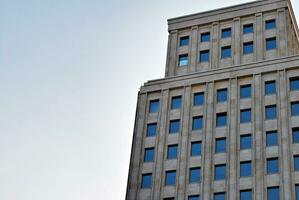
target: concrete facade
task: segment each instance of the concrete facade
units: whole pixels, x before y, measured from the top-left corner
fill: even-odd
[[[168,46],[165,78],[149,81],[142,86],[139,92],[137,105],[126,199],[131,200],[184,200],[194,195],[199,196],[204,200],[213,200],[216,193],[224,193],[226,199],[232,200],[241,199],[240,191],[251,190],[253,200],[268,200],[267,188],[278,187],[280,199],[289,200],[296,199],[295,186],[299,184],[299,172],[294,169],[294,156],[299,154],[299,144],[294,142],[292,138],[293,130],[299,127],[299,116],[291,116],[291,102],[299,102],[299,90],[290,90],[290,80],[299,78],[299,47],[297,25],[290,2],[286,0],[264,0],[177,18],[169,20],[169,41]],[[278,158],[279,164],[279,173],[267,174],[267,159]],[[278,131],[278,144],[273,146],[266,146],[266,134],[270,131]],[[222,180],[215,180],[215,166],[226,164],[226,178]],[[251,161],[251,176],[240,177],[240,163]],[[251,134],[252,147],[248,149],[240,149],[240,136]],[[190,170],[194,168],[200,168],[200,181],[195,183],[189,183]],[[178,145],[178,154],[176,159],[167,159],[167,149],[169,145]],[[216,139],[226,138],[226,151],[221,153],[215,152]],[[277,117],[273,119],[265,119],[266,107],[276,105]],[[168,171],[176,171],[175,185],[165,185],[165,176]],[[191,156],[191,146],[192,142],[201,142],[201,156]],[[240,123],[240,111],[251,109],[251,122]],[[251,94],[249,98],[240,98],[240,87],[246,85],[251,85]],[[227,122],[225,126],[217,127],[216,118],[219,113],[227,113]],[[275,82],[276,92],[270,95],[265,95],[265,83],[270,81]],[[227,89],[227,101],[217,103],[217,91],[223,88]],[[192,130],[193,118],[201,115],[203,122],[202,129]],[[169,129],[171,120],[179,120],[180,128],[178,133],[170,134]],[[243,44],[249,41],[254,43],[254,51],[250,54],[243,55]],[[221,59],[221,50],[222,46],[231,46],[232,53],[230,58]],[[154,148],[154,159],[150,162],[144,162],[145,149]],[[199,53],[203,50],[209,50],[209,62],[199,63]],[[204,103],[199,106],[194,106],[194,95],[198,93],[204,93]],[[266,39],[276,37],[276,49],[266,50]],[[181,105],[179,109],[171,109],[172,97],[181,97]],[[142,175],[151,175],[151,186],[146,188],[142,187]],[[154,123],[157,125],[155,136],[147,137],[147,126]],[[178,60],[181,54],[188,55],[188,65],[182,67],[178,65]],[[149,105],[152,100],[159,100],[158,112],[149,112]],[[231,37],[221,39],[221,29],[231,28]],[[265,30],[266,21],[275,19],[276,28]],[[201,33],[210,32],[210,42],[200,42]],[[253,33],[243,34],[243,27],[247,24],[253,24]],[[180,46],[180,38],[189,36],[189,45]]]

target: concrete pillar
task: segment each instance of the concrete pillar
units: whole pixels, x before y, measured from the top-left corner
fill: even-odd
[[[212,44],[211,61],[211,68],[214,69],[218,68],[219,58],[219,53],[220,49],[219,42],[219,24],[218,22],[214,22],[212,25]]]
[[[176,75],[177,59],[177,54],[178,36],[178,31],[176,30],[170,32],[169,41],[170,44],[169,45],[167,60],[168,65],[166,66],[168,70],[166,71],[168,72],[167,76],[174,76]]]
[[[240,64],[241,56],[241,27],[240,18],[238,17],[239,18],[234,18],[234,27],[233,25],[234,30],[233,45],[233,64],[236,65]]]
[[[197,48],[198,50],[198,28],[199,27],[195,26],[191,28],[191,47],[190,60],[191,58],[190,63],[190,72],[195,72],[196,70],[198,59],[199,55],[198,54]]]
[[[256,57],[256,61],[260,61],[263,60],[264,56],[264,42],[265,44],[264,37],[264,31],[263,33],[264,27],[263,18],[262,13],[258,13],[254,16],[256,17],[255,30],[255,47]]]
[[[287,48],[287,26],[286,28],[287,23],[286,16],[286,12],[285,8],[280,8],[282,9],[278,9],[278,23],[277,21],[278,29],[278,56],[286,56],[288,55]]]

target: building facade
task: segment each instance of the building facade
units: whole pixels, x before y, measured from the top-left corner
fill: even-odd
[[[294,200],[299,199],[299,55],[298,28],[290,0],[262,0],[239,5],[176,18],[168,20],[169,37],[166,63],[165,78],[149,81],[143,85],[139,91],[126,196],[126,200],[210,200],[235,199],[246,200]]]

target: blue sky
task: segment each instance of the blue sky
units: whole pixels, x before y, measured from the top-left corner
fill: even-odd
[[[0,103],[1,107],[0,122],[0,200],[94,200],[104,199],[109,200],[124,199],[125,194],[136,103],[138,89],[145,81],[163,77],[164,73],[167,43],[167,19],[174,17],[236,4],[249,1],[239,0],[228,0],[224,1],[211,0],[207,3],[201,0],[155,0],[149,1],[125,0],[26,0],[0,0]],[[299,15],[299,3],[293,1],[295,12]]]

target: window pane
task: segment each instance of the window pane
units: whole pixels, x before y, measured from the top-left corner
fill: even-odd
[[[266,135],[266,145],[269,146],[277,146],[278,144],[278,136],[276,131],[270,131],[272,132],[267,132]]]
[[[252,33],[254,32],[253,25],[254,24],[246,24],[248,25],[244,25],[243,28],[243,34]]]
[[[151,188],[152,182],[152,174],[146,174],[142,175],[142,183],[141,187],[144,188]]]
[[[223,165],[216,165],[215,168],[215,173],[214,177],[215,175],[214,179],[217,180],[224,180],[226,177],[226,166],[225,164]]]
[[[294,143],[299,143],[299,128],[294,128],[293,130],[292,128],[293,142]]]
[[[209,57],[210,53],[209,55],[209,50],[204,50],[206,51],[201,51],[200,54],[200,62],[209,62]]]
[[[222,38],[226,38],[231,37],[231,28],[225,28],[227,29],[222,29]]]
[[[196,116],[198,117],[193,117],[192,130],[198,130],[202,129],[203,121],[203,117],[201,116]]]
[[[191,168],[190,171],[189,178],[189,182],[192,183],[199,183],[200,181],[200,172],[201,174],[200,170],[201,172],[200,168]]]
[[[243,54],[252,54],[254,49],[253,46],[253,42],[247,42],[249,43],[244,43],[243,46]]]
[[[298,116],[299,114],[299,102],[294,102],[292,103],[291,104],[291,112],[292,116]]]
[[[276,85],[275,81],[268,81],[270,82],[266,82],[265,85],[265,93],[266,95],[275,94],[276,92]]]
[[[296,192],[295,190],[296,196],[296,200],[299,200],[299,185],[296,185],[295,188]]]
[[[154,160],[154,155],[155,153],[154,148],[146,148],[145,151],[144,162],[153,162]]]
[[[240,194],[240,200],[252,200],[252,191],[250,190],[243,190],[245,191],[241,191]]]
[[[152,137],[156,135],[157,124],[155,123],[151,124],[148,124],[147,127],[147,137]]]
[[[221,58],[230,58],[231,56],[231,46],[226,46],[228,47],[222,47],[221,50],[222,48],[221,54]]]
[[[215,152],[217,153],[226,152],[226,139],[224,138],[220,139],[216,139],[216,143]]]
[[[240,118],[240,122],[242,123],[246,123],[251,122],[251,109],[247,109],[245,110],[241,110]]]
[[[191,156],[200,156],[201,154],[201,142],[193,142],[191,145]]]
[[[180,120],[174,120],[170,121],[170,127],[169,130],[170,128],[169,132],[172,133],[178,133],[180,130]]]
[[[240,149],[250,149],[252,145],[251,136],[252,135],[244,135],[240,137]]]
[[[240,169],[240,176],[242,177],[251,176],[251,170],[252,172],[251,166],[251,162],[249,161],[245,162],[241,162]]]
[[[214,195],[214,200],[225,200],[226,196],[225,198],[225,193],[217,193],[215,194]]]
[[[219,113],[217,114],[216,125],[217,127],[224,126],[226,126],[227,122],[227,114],[225,113]]]
[[[188,54],[183,54],[185,55],[179,55],[179,66],[187,66],[188,64]]]
[[[204,104],[204,93],[202,92],[200,93],[195,93],[194,96],[194,106],[199,106]]]
[[[168,148],[167,155],[167,159],[177,159],[177,155],[178,145],[169,145]]]
[[[244,85],[240,87],[240,98],[242,99],[247,98],[251,98],[251,85]]]
[[[188,46],[189,44],[189,36],[184,36],[186,37],[181,37],[180,40],[180,46]]]
[[[208,32],[206,33],[202,33],[201,36],[201,42],[206,42],[210,41],[210,33]]]
[[[172,97],[171,108],[172,109],[180,109],[181,107],[181,96],[176,96],[178,97]]]
[[[188,200],[200,200],[200,196],[198,195],[194,195],[196,196],[190,196],[189,195]]]
[[[166,185],[175,185],[176,183],[176,171],[169,171],[165,173],[167,174],[166,175],[165,179],[166,177],[165,184]]]
[[[276,105],[272,105],[270,106],[266,106],[266,118],[267,120],[271,119],[275,119],[277,118],[277,114]]]
[[[265,24],[266,28],[267,29],[275,29],[276,27],[275,19],[271,20],[266,21],[266,26]]]
[[[294,169],[295,171],[299,171],[299,155],[295,155],[297,156],[294,156]]]
[[[271,188],[267,188],[267,200],[279,200],[280,198],[280,196],[279,187],[269,187]]]
[[[278,158],[270,158],[272,159],[267,159],[267,173],[270,174],[279,173],[279,165]]]
[[[290,80],[290,88],[292,91],[295,90],[299,90],[299,78],[293,78],[291,79]]]
[[[227,101],[227,89],[225,88],[226,89],[221,89],[217,90],[217,102],[223,102]]]
[[[150,103],[149,112],[152,113],[158,112],[159,108],[159,100],[151,100]]]
[[[270,39],[266,39],[266,50],[269,50],[276,49],[276,38],[268,38]]]

